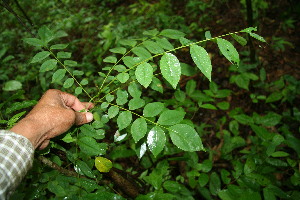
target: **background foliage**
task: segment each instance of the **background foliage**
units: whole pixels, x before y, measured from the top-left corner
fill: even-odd
[[[276,4],[266,1],[252,0],[253,14],[253,25],[247,19],[247,1],[200,1],[196,0],[126,1],[113,0],[97,1],[25,1],[19,2],[33,24],[26,20],[15,1],[8,2],[26,23],[32,33],[45,42],[49,39],[49,47],[84,88],[86,93],[80,89],[55,60],[48,60],[46,65],[39,61],[49,56],[47,52],[35,56],[41,49],[36,42],[26,38],[33,38],[11,13],[1,7],[0,72],[1,103],[0,124],[3,129],[9,128],[32,107],[47,89],[55,88],[75,94],[83,101],[89,101],[89,93],[98,104],[93,111],[95,119],[93,123],[79,127],[74,127],[60,137],[54,139],[46,150],[36,152],[34,166],[11,199],[187,199],[300,199],[299,187],[300,181],[299,163],[300,149],[299,126],[300,117],[299,104],[299,38],[297,34],[299,6],[298,1],[280,1]],[[108,71],[124,53],[124,48],[129,49],[155,34],[154,28],[160,32],[160,40],[155,42],[163,46],[153,46],[149,42],[132,51],[128,56],[137,56],[145,59],[176,47],[241,30],[249,26],[258,26],[258,33],[266,39],[267,43],[253,40],[243,47],[229,36],[222,38],[232,42],[239,53],[238,59],[219,50],[221,39],[201,43],[212,60],[211,83],[209,74],[198,68],[189,47],[180,48],[171,54],[180,62],[181,70],[180,79],[161,74],[159,68],[173,56],[155,57],[142,67],[149,73],[154,69],[152,81],[139,68],[123,73],[125,67],[116,65],[106,80],[114,82],[98,95],[98,91]],[[202,140],[204,152],[199,143],[184,143],[185,137],[174,139],[174,134],[159,126],[155,126],[147,120],[186,134],[187,139],[191,133]],[[133,59],[122,59],[125,66],[132,65]],[[125,108],[145,117],[141,118],[121,108]],[[181,32],[161,32],[172,28]],[[157,141],[151,147],[151,138]],[[47,26],[53,33],[49,37]],[[60,45],[50,47],[54,44],[68,44],[68,46]],[[250,59],[254,50],[255,60]],[[28,44],[35,42],[35,47]],[[239,62],[239,67],[233,64]]]

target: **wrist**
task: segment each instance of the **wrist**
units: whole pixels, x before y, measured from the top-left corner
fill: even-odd
[[[20,121],[15,125],[11,128],[11,131],[18,134],[23,136],[27,138],[32,144],[35,149],[40,146],[41,143],[47,138],[44,138],[46,134],[42,131],[41,127],[42,126],[38,124],[36,120],[30,118],[30,117],[26,117]]]

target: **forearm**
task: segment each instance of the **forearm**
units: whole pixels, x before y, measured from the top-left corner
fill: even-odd
[[[7,199],[9,196],[16,188],[20,182],[32,165],[34,152],[34,148],[29,140],[23,136],[14,133],[9,131],[0,130],[0,199]]]

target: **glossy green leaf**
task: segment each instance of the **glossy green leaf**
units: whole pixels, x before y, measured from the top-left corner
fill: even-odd
[[[134,47],[132,50],[133,53],[144,60],[148,59],[152,57],[149,51],[148,52],[145,48],[141,47]]]
[[[186,35],[182,32],[177,30],[170,29],[166,29],[164,30],[159,34],[165,36],[172,39],[178,39],[185,36]]]
[[[233,45],[228,41],[224,39],[220,38],[217,38],[217,43],[219,48],[221,52],[231,63],[239,65],[240,59],[239,60],[239,55],[237,51]]]
[[[57,58],[59,58],[66,59],[71,58],[71,53],[70,52],[66,52],[62,51],[57,53]]]
[[[146,135],[147,129],[147,124],[145,120],[146,119],[140,118],[136,119],[132,124],[131,129],[131,133],[133,138],[135,142],[136,143],[142,138]]]
[[[41,47],[45,44],[39,39],[35,38],[26,38],[24,39],[23,40],[23,41],[30,45],[37,47]]]
[[[52,83],[57,83],[63,79],[65,75],[66,71],[65,69],[59,69],[55,72],[54,73],[52,77]]]
[[[164,132],[160,127],[156,126],[149,131],[147,138],[147,144],[150,150],[154,156],[155,157],[162,151],[165,145],[166,141],[165,133]]]
[[[264,38],[261,36],[255,33],[250,32],[249,35],[254,38],[262,42],[266,42]]]
[[[153,117],[157,115],[162,112],[162,111],[164,108],[164,104],[160,102],[152,102],[154,103],[149,103],[144,107],[143,114],[144,117]]]
[[[230,176],[230,172],[225,169],[221,169],[221,178],[224,184],[229,184],[231,180]]]
[[[53,69],[57,66],[57,61],[54,59],[50,59],[46,61],[41,65],[40,72],[44,72],[49,71]]]
[[[143,47],[144,45],[147,49],[149,51],[154,54],[159,54],[164,52],[164,51],[156,42],[150,41],[144,41],[143,43]]]
[[[143,63],[139,65],[138,65],[135,71],[136,78],[140,84],[144,86],[146,89],[149,86],[152,80],[153,76],[153,70],[152,66],[148,63]]]
[[[95,178],[95,176],[92,171],[90,167],[84,162],[80,160],[77,160],[76,163],[75,167],[79,169],[76,169],[81,171],[79,172],[81,172],[86,176],[91,178]]]
[[[57,44],[53,45],[49,48],[52,50],[60,50],[64,49],[69,45],[67,44]]]
[[[129,74],[127,73],[121,73],[117,75],[117,79],[122,83],[128,82],[127,81],[129,78]]]
[[[74,79],[73,78],[70,78],[66,79],[66,80],[63,85],[64,88],[70,88],[74,83]]]
[[[129,110],[135,110],[144,106],[145,104],[145,100],[144,100],[140,98],[134,98],[130,100],[128,104],[129,108]]]
[[[107,145],[106,143],[97,143],[97,142],[94,138],[88,137],[83,137],[79,139],[78,140],[78,144],[82,152],[83,152],[90,156],[103,155],[106,153]]]
[[[175,110],[166,110],[168,111],[164,111],[160,116],[158,120],[158,123],[162,125],[173,125],[181,122],[183,119],[185,115],[185,112],[183,112]]]
[[[14,91],[22,88],[22,83],[16,80],[12,80],[5,82],[3,89],[5,91]]]
[[[207,173],[201,173],[198,180],[200,187],[204,187],[209,181],[209,177]]]
[[[127,103],[128,99],[128,94],[126,90],[120,90],[120,88],[117,92],[117,96],[116,103],[119,105],[125,105],[123,104]]]
[[[31,63],[33,63],[40,62],[41,61],[48,57],[50,54],[51,53],[47,51],[43,51],[38,53],[32,58]]]
[[[98,170],[103,173],[109,172],[112,167],[112,163],[109,159],[102,157],[96,157],[95,160],[95,165]]]
[[[207,52],[203,47],[196,45],[192,45],[190,48],[190,53],[193,60],[196,65],[205,76],[211,81],[211,78],[212,66],[210,58]]]
[[[161,58],[160,62],[160,66],[161,72],[163,76],[172,86],[175,89],[180,79],[181,72],[181,68],[179,60],[178,61],[177,57],[170,53],[165,53]]]
[[[110,56],[106,57],[103,61],[103,62],[110,63],[116,63],[117,62],[117,58],[112,56]]]
[[[170,128],[170,136],[173,143],[179,148],[185,151],[199,151],[204,150],[202,142],[197,132],[190,126],[186,124],[178,124],[171,127]]]
[[[118,47],[108,50],[113,53],[115,53],[122,54],[122,55],[126,53],[126,48],[122,47]]]
[[[115,117],[119,112],[119,108],[115,106],[111,106],[108,110],[108,115],[110,119]]]
[[[132,120],[132,114],[128,111],[124,111],[120,112],[120,113],[117,119],[117,123],[119,128],[119,131],[124,129],[129,126]]]

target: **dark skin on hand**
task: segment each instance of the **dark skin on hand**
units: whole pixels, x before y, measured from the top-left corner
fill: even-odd
[[[28,115],[11,128],[11,131],[24,136],[29,139],[35,149],[39,147],[39,149],[44,149],[49,143],[51,138],[55,137],[67,131],[71,126],[76,125],[80,125],[91,122],[93,119],[93,114],[89,112],[79,112],[79,111],[92,109],[94,105],[91,103],[84,102],[80,102],[78,98],[73,95],[54,89],[50,89],[45,93],[34,108],[30,112]]]

